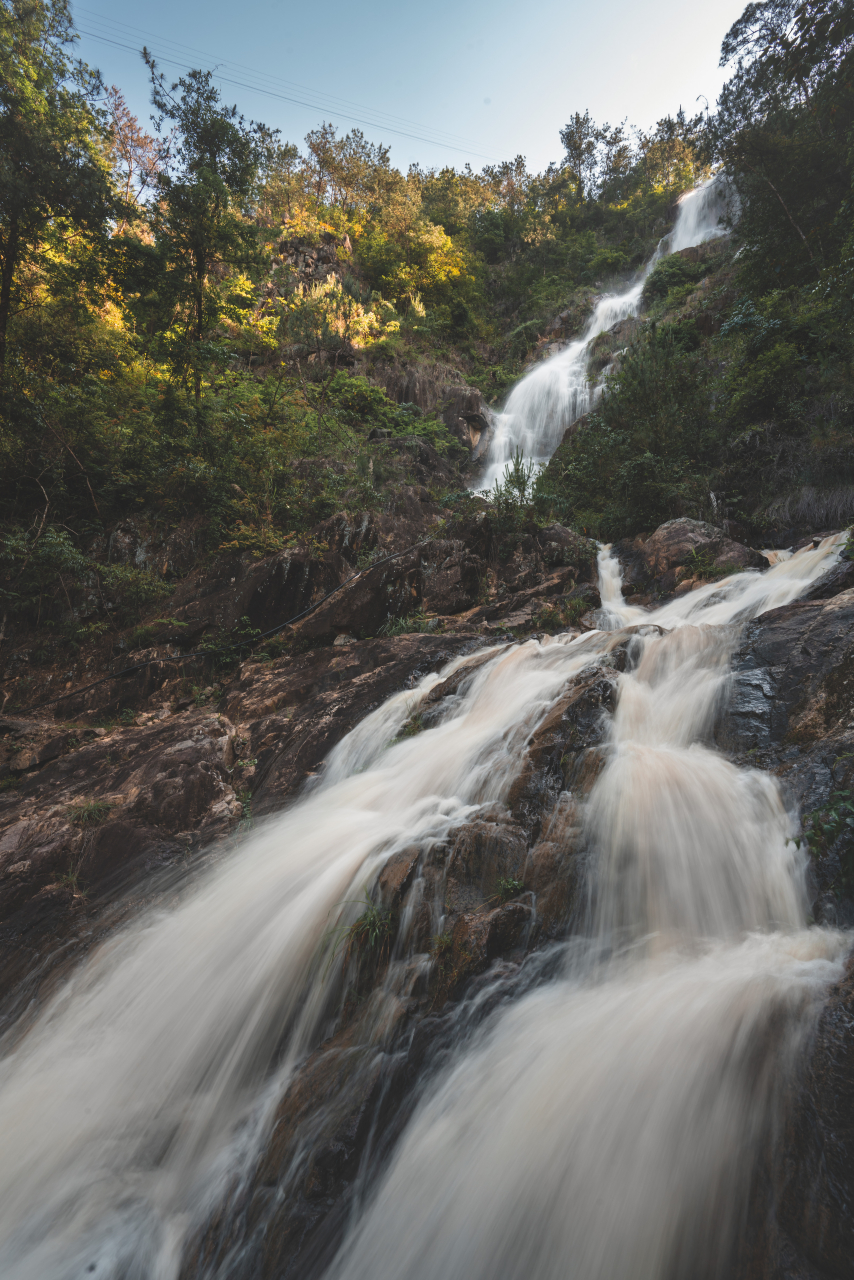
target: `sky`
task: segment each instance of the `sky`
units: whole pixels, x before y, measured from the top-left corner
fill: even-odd
[[[435,0],[417,5],[408,0],[326,0],[322,5],[280,0],[148,0],[144,5],[127,0],[71,0],[80,38],[79,55],[123,91],[130,108],[147,125],[151,112],[147,71],[138,52],[145,43],[170,79],[193,66],[214,71],[224,97],[248,117],[280,129],[284,140],[300,143],[308,131],[327,119],[343,132],[357,125],[371,141],[386,143],[397,168],[471,164],[474,169],[521,153],[535,172],[561,157],[559,130],[573,112],[588,109],[597,123],[628,121],[645,129],[681,105],[689,114],[704,107],[700,94],[713,106],[725,75],[717,65],[722,37],[744,7],[744,0],[689,6],[682,0],[542,0],[526,6],[509,0]]]

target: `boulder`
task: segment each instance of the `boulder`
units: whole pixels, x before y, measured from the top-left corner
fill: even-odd
[[[288,634],[301,641],[333,639],[340,631],[374,635],[391,620],[404,616],[420,608],[422,603],[422,578],[420,549],[415,547],[389,560],[365,569],[354,580],[348,581],[304,617],[288,628]]]
[[[813,600],[828,599],[854,587],[854,560],[848,559],[842,559],[839,563],[833,566],[819,577],[804,594],[801,598],[805,600]]]
[[[666,522],[647,538],[640,536],[616,543],[614,549],[622,568],[624,594],[642,593],[651,597],[673,594],[680,580],[680,571],[689,566],[696,576],[715,576],[751,568],[766,569],[769,563],[760,553],[734,540],[722,529],[705,522],[683,517]]]
[[[715,569],[731,568],[735,571],[750,568],[766,569],[768,563],[759,553],[729,538],[723,530],[705,522],[682,517],[664,523],[642,544],[641,554],[651,577],[659,577],[686,564],[693,554],[703,554]]]
[[[416,406],[424,413],[432,413],[441,418],[448,430],[466,450],[479,456],[491,429],[494,416],[479,390],[465,383],[462,379],[459,371],[452,366],[437,363],[404,365],[397,364],[390,367],[375,365],[366,371],[370,380],[382,386],[388,396],[397,403]]]

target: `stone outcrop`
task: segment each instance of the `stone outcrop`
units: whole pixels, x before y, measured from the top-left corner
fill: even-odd
[[[733,680],[726,711],[718,730],[718,742],[736,758],[772,770],[781,778],[793,804],[808,816],[833,806],[832,796],[854,790],[854,589],[848,589],[827,600],[799,601],[769,612],[749,625],[733,660]],[[845,822],[830,843],[814,840],[812,868],[813,915],[822,922],[854,926],[854,881],[846,869],[854,851],[854,833]]]
[[[416,1082],[444,1062],[449,1049],[499,1002],[524,989],[522,960],[537,942],[564,936],[576,909],[583,847],[577,811],[566,803],[566,786],[582,797],[599,772],[605,713],[614,698],[615,667],[601,664],[581,673],[530,737],[524,767],[506,802],[451,831],[446,841],[426,849],[406,848],[391,857],[378,878],[379,899],[400,924],[395,953],[418,952],[421,958],[388,986],[388,957],[366,960],[354,980],[359,998],[346,1006],[337,1034],[304,1063],[279,1104],[268,1143],[248,1188],[241,1190],[242,1210],[224,1232],[216,1215],[193,1246],[184,1274],[189,1279],[239,1245],[239,1276],[319,1277],[340,1240],[352,1198],[368,1172],[380,1166],[417,1100]],[[425,720],[455,694],[484,659],[477,657],[433,690],[426,701]]]
[[[624,591],[628,599],[633,593],[650,599],[671,594],[678,588],[683,591],[715,577],[752,568],[763,569],[768,567],[768,562],[760,553],[734,540],[722,529],[705,522],[682,517],[665,523],[647,538],[640,537],[618,543],[615,548],[623,570]]]
[[[298,239],[283,239],[278,246],[278,255],[271,261],[274,271],[284,271],[290,287],[296,284],[311,286],[335,276],[340,278],[345,267],[349,265],[352,248],[349,236],[337,237],[328,231],[322,235],[318,244]]]
[[[370,380],[383,388],[389,398],[400,404],[414,405],[423,413],[436,414],[464,448],[477,458],[484,452],[492,433],[494,414],[479,390],[467,384],[456,367],[434,363],[386,366],[379,364],[370,365],[365,371]]]
[[[568,301],[567,305],[545,325],[537,340],[536,344],[528,363],[549,359],[565,347],[570,340],[577,337],[588,319],[600,296],[593,288],[583,288],[576,291]]]

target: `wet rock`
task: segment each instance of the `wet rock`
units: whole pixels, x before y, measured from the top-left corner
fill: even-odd
[[[183,1280],[210,1273],[228,1257],[236,1237],[241,1238],[241,1260],[236,1275],[284,1278],[317,1274],[329,1262],[343,1227],[350,1194],[374,1124],[387,1065],[383,1054],[367,1053],[352,1043],[352,1031],[347,1031],[312,1055],[302,1066],[277,1107],[265,1155],[243,1197],[226,1230],[216,1216],[190,1250],[181,1273]]]
[[[535,895],[537,922],[541,933],[547,937],[561,936],[566,930],[568,923],[576,910],[581,877],[578,857],[581,833],[580,823],[566,821],[558,833],[560,840],[540,840],[528,854],[524,874],[524,887]]]
[[[470,908],[483,902],[496,901],[501,882],[518,881],[520,885],[526,858],[527,843],[521,830],[513,824],[477,821],[467,825],[458,832],[453,842],[447,864],[447,878],[446,897],[447,909],[452,913]]]
[[[772,610],[748,625],[742,642],[733,659],[733,687],[718,739],[731,752],[798,746],[805,749],[820,740],[826,748],[828,736],[847,735],[854,705],[854,588],[825,600],[800,601]]]
[[[790,1100],[785,1128],[774,1152],[756,1182],[732,1280],[850,1280],[854,1253],[854,1035],[854,961],[849,961],[847,975],[831,990],[794,1095]]]
[[[600,745],[605,737],[608,713],[615,704],[615,676],[612,671],[594,666],[574,680],[566,694],[555,702],[528,742],[525,763],[509,790],[508,806],[516,819],[536,839],[548,825],[557,808],[562,792],[590,786],[601,763]]]
[[[820,576],[804,594],[801,599],[809,601],[820,599],[828,599],[844,591],[854,588],[854,560],[844,559]]]
[[[87,950],[102,934],[105,918],[120,919],[140,905],[133,895],[152,873],[189,866],[199,850],[238,830],[251,803],[254,816],[280,809],[348,731],[385,698],[479,642],[471,638],[445,639],[412,635],[315,650],[271,665],[247,664],[228,692],[226,714],[201,707],[112,729],[87,741],[83,730],[57,734],[55,724],[6,717],[4,742],[34,756],[27,769],[12,775],[17,785],[0,793],[0,999],[27,1000],[28,986],[17,987],[30,974],[37,985]]]
[[[420,847],[414,846],[398,852],[390,857],[384,865],[378,878],[378,887],[383,901],[389,905],[398,906],[412,884],[421,855]]]
[[[424,698],[422,704],[424,719],[429,722],[430,717],[439,709],[445,709],[448,699],[461,697],[480,668],[494,659],[496,654],[492,651],[482,653],[475,653],[455,670],[450,676],[436,684]]]
[[[839,810],[847,792],[854,794],[854,590],[850,589],[826,600],[799,601],[766,613],[746,627],[741,644],[734,655],[732,685],[715,733],[718,743],[742,764],[754,764],[777,773],[791,808],[805,815],[806,836],[811,858],[809,887],[814,919],[838,927],[854,927],[854,833],[844,820],[848,810]],[[842,814],[838,823],[831,815]]]
[[[693,553],[701,553],[708,558],[716,569],[730,568],[738,569],[767,567],[767,562],[759,553],[730,539],[723,530],[707,523],[682,517],[665,523],[643,542],[639,551],[651,577],[657,578],[685,564]]]

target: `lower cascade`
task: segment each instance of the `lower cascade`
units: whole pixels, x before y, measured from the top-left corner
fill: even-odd
[[[359,1062],[394,1051],[398,1016],[438,962],[413,923],[427,912],[429,937],[443,938],[445,902],[418,862],[465,824],[506,804],[525,764],[529,741],[574,685],[597,672],[612,676],[617,698],[589,776],[567,784],[550,813],[547,837],[557,848],[579,830],[585,852],[571,936],[530,951],[504,998],[494,998],[506,973],[498,964],[448,1031],[448,1044],[411,1088],[410,1108],[354,1174],[354,1190],[325,1255],[301,1265],[302,1273],[337,1280],[558,1280],[668,1280],[724,1276],[744,1222],[754,1176],[780,1133],[784,1105],[829,985],[839,977],[851,938],[836,929],[807,925],[806,858],[774,777],[733,764],[714,747],[713,730],[730,686],[730,659],[746,621],[797,600],[837,559],[845,536],[837,534],[772,565],[701,586],[652,611],[623,603],[618,562],[606,546],[599,553],[600,629],[489,648],[457,658],[373,711],[334,749],[323,774],[296,804],[174,890],[174,899],[109,939],[37,1016],[6,1033],[0,1076],[0,1274],[6,1280],[194,1280],[292,1272],[261,1270],[248,1242],[268,1219],[246,1206],[280,1101],[308,1054],[336,1030],[348,992],[342,942],[385,868],[405,850],[416,868],[406,889],[383,980],[360,997]],[[519,894],[519,919],[530,911],[532,894]],[[452,696],[430,700],[450,680]]]

